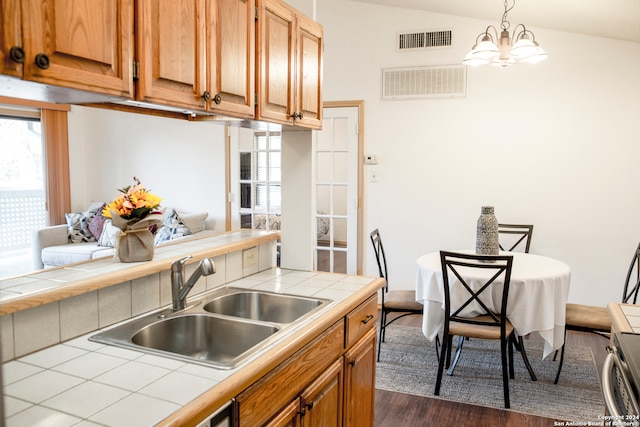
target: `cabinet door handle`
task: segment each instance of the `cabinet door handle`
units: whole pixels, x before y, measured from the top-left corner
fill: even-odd
[[[49,68],[50,65],[50,61],[47,55],[42,53],[40,53],[36,55],[35,60],[35,65],[39,68],[44,70]]]
[[[351,367],[355,366],[356,362],[356,360],[354,359],[350,361],[349,364]]]
[[[221,102],[221,96],[220,94],[216,94],[213,99],[213,100],[215,103],[216,104],[220,104]]]
[[[205,90],[202,95],[202,97],[206,103],[207,102],[210,101],[211,97],[211,93],[210,92]]]
[[[372,315],[368,315],[365,319],[361,320],[361,323],[366,324],[375,317]]]
[[[306,406],[309,411],[312,410],[313,406],[314,406],[314,402],[313,401],[309,403]]]
[[[303,112],[299,112],[298,114],[298,118],[301,119],[305,118],[304,117],[304,113]]]
[[[10,49],[9,53],[11,60],[12,60],[17,63],[24,63],[25,59],[25,55],[24,51],[21,47],[17,46],[14,46]]]
[[[295,121],[298,117],[298,114],[299,113],[295,112],[289,117],[292,117]]]

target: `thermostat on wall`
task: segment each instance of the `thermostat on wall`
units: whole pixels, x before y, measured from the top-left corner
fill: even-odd
[[[377,165],[378,163],[378,159],[376,154],[372,154],[368,155],[365,155],[365,164],[370,165]]]

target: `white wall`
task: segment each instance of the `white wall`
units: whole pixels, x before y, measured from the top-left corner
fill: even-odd
[[[117,189],[134,183],[133,176],[137,176],[145,186],[163,199],[161,206],[167,208],[175,207],[188,212],[208,212],[207,228],[222,232],[225,228],[225,164],[224,125],[207,122],[194,122],[100,109],[73,106],[69,116],[69,140],[72,211],[84,210],[91,200],[110,201],[117,195]]]
[[[532,28],[538,40],[550,59],[535,66],[523,64],[504,70],[489,67],[468,69],[467,96],[463,99],[381,101],[381,69],[388,67],[459,64],[477,36],[489,24],[499,25],[499,9],[495,23],[343,0],[323,0],[317,3],[317,18],[325,30],[324,97],[326,101],[357,99],[365,100],[365,152],[378,154],[379,166],[365,166],[365,178],[372,167],[377,169],[378,183],[365,182],[365,237],[372,228],[379,228],[385,241],[392,288],[412,289],[415,282],[415,259],[421,254],[442,249],[474,248],[475,228],[481,205],[493,205],[500,222],[535,224],[531,252],[564,260],[573,269],[570,301],[600,305],[619,300],[628,264],[640,237],[640,224],[636,215],[640,209],[639,172],[637,161],[640,157],[640,80],[636,71],[640,68],[640,44]],[[397,52],[394,44],[397,31],[453,29],[453,47],[428,51]],[[369,241],[365,240],[365,275],[377,274]],[[511,23],[527,23],[525,17]]]

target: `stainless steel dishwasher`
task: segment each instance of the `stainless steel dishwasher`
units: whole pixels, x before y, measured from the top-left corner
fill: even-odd
[[[640,335],[627,333],[614,333],[612,339],[612,345],[607,348],[608,354],[602,367],[602,387],[607,413],[605,420],[625,423],[622,425],[640,426],[640,410],[638,402],[639,398],[638,386],[640,386]]]

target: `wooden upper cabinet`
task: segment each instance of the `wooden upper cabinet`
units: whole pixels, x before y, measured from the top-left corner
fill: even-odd
[[[209,22],[207,26],[208,90],[211,95],[210,107],[211,111],[236,117],[253,118],[255,113],[254,103],[255,95],[255,0],[212,0],[207,2]]]
[[[257,31],[258,80],[259,84],[256,119],[320,129],[322,118],[322,95],[321,91],[322,81],[323,34],[322,26],[294,9],[280,0],[262,0],[260,4]]]
[[[273,121],[284,124],[293,124],[295,77],[294,53],[295,49],[295,14],[293,10],[281,2],[273,0],[261,0],[257,27],[258,39],[257,55],[258,59],[258,102],[256,114],[256,119]]]
[[[133,53],[133,0],[22,0],[22,44],[25,56],[22,76],[24,80],[105,94],[133,98],[133,77],[132,73]]]
[[[254,113],[255,9],[253,0],[138,0],[137,17],[137,39],[139,70],[137,100],[198,111],[206,111],[253,119]]]
[[[0,29],[0,74],[22,77],[23,70],[22,63],[24,60],[24,51],[22,45],[20,3],[13,0],[0,0],[0,23],[2,26]]]
[[[322,77],[323,55],[323,29],[321,25],[302,14],[298,19],[298,55],[296,75],[297,89],[296,102],[298,115],[297,120],[298,124],[313,128],[321,128],[322,122]]]
[[[205,39],[206,35],[205,0],[137,0],[136,19],[136,28],[137,58],[139,71],[136,94],[136,100],[189,109],[205,111],[206,74]]]

